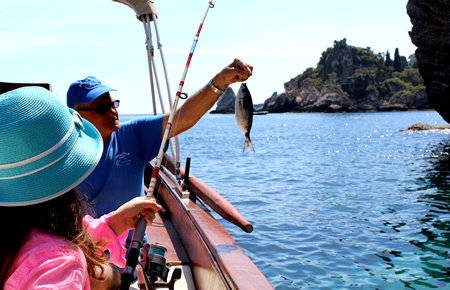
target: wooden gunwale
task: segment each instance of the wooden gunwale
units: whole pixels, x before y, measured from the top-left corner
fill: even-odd
[[[166,215],[162,218],[170,219],[187,255],[189,256],[189,262],[195,283],[197,289],[231,289],[228,285],[208,247],[205,243],[189,214],[190,211],[202,211],[204,214],[209,215],[190,200],[182,201],[173,189],[177,186],[170,180],[165,178],[161,173],[156,186],[157,198],[166,209]],[[148,231],[147,235],[153,234]]]
[[[157,187],[159,199],[168,210],[170,218],[174,226],[187,254],[189,257],[193,275],[198,289],[274,289],[266,278],[237,244],[225,229],[207,212],[206,212],[194,202],[188,199],[182,199],[176,192],[177,185],[164,172],[160,171],[160,176]]]

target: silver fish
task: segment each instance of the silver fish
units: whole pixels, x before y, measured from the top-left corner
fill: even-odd
[[[243,150],[243,153],[248,146],[255,152],[250,137],[250,131],[252,126],[253,116],[253,112],[254,110],[251,95],[247,87],[246,83],[242,83],[236,96],[235,103],[235,117],[240,130],[244,133],[245,139]]]

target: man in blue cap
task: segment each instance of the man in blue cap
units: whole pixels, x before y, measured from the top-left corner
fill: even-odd
[[[145,167],[158,153],[164,130],[169,118],[169,112],[163,115],[138,118],[119,125],[118,111],[119,101],[112,98],[109,92],[115,90],[104,85],[94,77],[91,76],[71,84],[67,93],[67,105],[78,111],[81,116],[91,122],[98,130],[103,138],[104,146],[103,154],[97,168],[77,188],[80,192],[85,193],[99,216],[110,212],[126,202],[137,196],[144,195],[143,175]],[[230,84],[247,80],[252,74],[252,67],[239,59],[235,59],[232,63],[223,69],[206,85],[193,95],[177,110],[169,137],[175,136],[187,130],[196,124],[205,113],[212,107],[223,92]]]

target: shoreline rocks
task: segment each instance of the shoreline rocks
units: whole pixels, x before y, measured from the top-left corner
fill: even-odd
[[[414,131],[431,130],[437,130],[450,129],[450,126],[443,126],[433,125],[422,123],[417,123],[410,126],[407,129],[403,129],[399,130],[400,132],[407,131]]]

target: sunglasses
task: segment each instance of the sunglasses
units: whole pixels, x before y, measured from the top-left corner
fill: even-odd
[[[95,108],[81,108],[77,110],[80,111],[94,111],[98,113],[99,114],[104,114],[110,110],[110,108],[116,109],[119,107],[120,101],[121,100],[115,100],[115,101],[105,104],[100,105]]]

